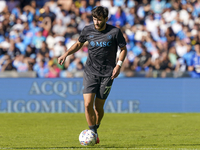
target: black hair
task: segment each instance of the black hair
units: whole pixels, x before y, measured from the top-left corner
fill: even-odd
[[[103,17],[105,19],[107,16],[108,18],[108,8],[100,6],[98,6],[92,9],[92,16],[96,18]]]

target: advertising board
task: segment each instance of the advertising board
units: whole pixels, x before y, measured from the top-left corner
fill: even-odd
[[[200,112],[200,94],[199,90],[200,80],[194,79],[172,79],[174,78],[166,79],[160,79],[128,78],[117,78],[114,82],[104,108],[106,113],[143,113],[166,112]],[[84,113],[84,103],[82,93],[82,78],[70,78],[66,79],[60,78],[53,79],[25,78],[2,78],[0,81],[0,113],[10,113],[14,112],[27,113],[66,113]]]

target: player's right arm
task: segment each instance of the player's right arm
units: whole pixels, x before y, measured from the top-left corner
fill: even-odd
[[[76,52],[82,47],[84,43],[82,43],[77,40],[76,43],[71,46],[67,51],[68,52],[66,52],[61,56],[58,58],[58,62],[61,66],[63,64],[67,56],[68,56]]]

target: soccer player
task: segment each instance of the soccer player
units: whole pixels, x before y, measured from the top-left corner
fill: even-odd
[[[94,131],[97,135],[97,143],[99,143],[99,139],[98,137],[97,130],[104,115],[104,109],[103,109],[105,101],[109,94],[114,79],[119,75],[122,64],[126,56],[127,52],[126,43],[121,30],[113,26],[106,23],[108,20],[108,9],[99,5],[92,10],[93,24],[84,27],[81,33],[79,38],[74,45],[71,46],[67,52],[58,58],[58,63],[62,65],[65,61],[66,57],[78,51],[83,45],[87,40],[89,44],[88,47],[88,57],[85,66],[84,71],[83,84],[84,88],[83,89],[83,93],[85,109],[85,114],[86,120],[90,129]],[[118,47],[119,46],[121,50],[119,56],[117,64],[116,63],[116,59]]]

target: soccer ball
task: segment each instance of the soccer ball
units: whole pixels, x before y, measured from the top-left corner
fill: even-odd
[[[80,144],[84,146],[92,146],[96,144],[96,134],[91,130],[85,129],[87,130],[84,130],[80,133],[79,138]]]

